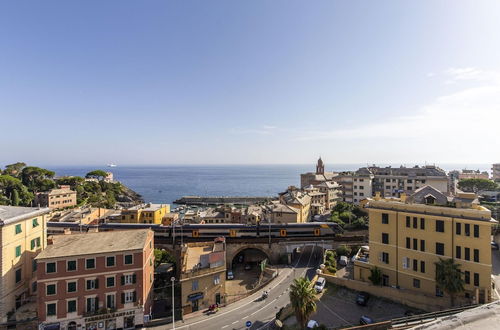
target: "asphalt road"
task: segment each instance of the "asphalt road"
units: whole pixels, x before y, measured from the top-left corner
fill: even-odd
[[[246,321],[251,321],[252,325],[249,329],[253,330],[266,329],[267,325],[273,321],[277,312],[289,303],[288,290],[295,277],[307,276],[310,279],[314,276],[316,267],[319,263],[321,252],[321,247],[307,247],[299,254],[292,263],[293,267],[282,268],[278,277],[273,280],[269,285],[254,294],[228,306],[220,309],[216,314],[208,315],[201,315],[196,317],[190,318],[184,322],[180,321],[175,323],[175,329],[189,330],[190,329],[219,330],[248,329],[245,325]],[[155,327],[152,329],[173,329],[172,324]],[[264,290],[268,290],[269,294],[268,298],[264,300],[260,299]]]

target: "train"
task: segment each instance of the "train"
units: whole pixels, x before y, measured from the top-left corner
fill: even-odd
[[[111,223],[84,225],[78,223],[68,222],[48,222],[48,234],[55,234],[60,233],[67,229],[74,231],[86,232],[92,229],[98,229],[102,231],[111,230],[146,229],[152,229],[155,233],[155,238],[167,239],[182,238],[214,238],[222,236],[228,238],[258,238],[269,237],[273,238],[298,237],[333,237],[343,232],[342,228],[335,223],[331,222],[320,222],[298,223],[279,224],[275,223],[267,224],[248,225],[242,224],[191,224],[168,226],[156,224]]]

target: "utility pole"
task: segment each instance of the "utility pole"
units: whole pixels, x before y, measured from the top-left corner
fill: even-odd
[[[174,302],[175,298],[174,293],[174,289],[175,277],[171,277],[172,287],[172,329],[175,330],[175,311]]]

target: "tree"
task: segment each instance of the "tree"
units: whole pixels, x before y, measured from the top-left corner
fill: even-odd
[[[162,263],[171,263],[175,265],[176,262],[174,257],[169,253],[166,250],[158,249],[155,248],[154,251],[155,263],[155,267],[156,267]]]
[[[477,193],[478,191],[489,190],[495,190],[499,189],[498,185],[493,181],[492,180],[484,179],[464,179],[459,181],[458,186],[461,190],[468,192],[473,192]]]
[[[15,177],[18,177],[24,167],[26,167],[26,164],[22,162],[18,162],[16,163],[7,165],[3,173],[3,174],[8,175]]]
[[[315,300],[317,300],[315,291],[311,284],[311,281],[303,277],[295,279],[290,288],[289,296],[293,310],[294,310],[297,321],[302,329],[305,329],[307,322],[309,318],[316,310],[316,305]]]
[[[0,175],[0,195],[3,195],[0,202],[8,205],[12,204],[12,196],[15,190],[17,192],[19,199],[18,205],[29,206],[34,197],[32,193],[24,186],[20,180],[16,178],[9,175]]]
[[[55,182],[51,179],[55,176],[55,172],[37,167],[29,166],[23,168],[21,174],[21,180],[24,185],[32,192],[45,191],[54,187],[55,187]]]
[[[17,190],[15,188],[12,192],[11,203],[11,205],[16,206],[18,206],[20,202],[19,194]]]
[[[456,294],[464,291],[464,282],[460,268],[459,264],[455,263],[453,259],[445,259],[439,258],[439,262],[435,262],[436,268],[436,274],[435,278],[437,286],[443,291],[450,295],[451,305],[453,307],[455,303],[455,298]]]
[[[108,174],[105,171],[101,170],[93,170],[95,171],[88,172],[85,177],[88,178],[94,178],[100,181],[104,180],[104,178],[106,178]]]
[[[367,278],[371,281],[373,285],[381,285],[382,283],[382,274],[380,268],[376,267],[371,268],[370,271],[371,275]]]

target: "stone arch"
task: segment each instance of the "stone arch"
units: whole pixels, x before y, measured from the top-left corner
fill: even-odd
[[[269,262],[271,263],[275,262],[273,255],[269,249],[264,248],[259,245],[250,244],[246,245],[240,246],[226,255],[226,262],[229,268],[231,267],[235,258],[242,252],[246,250],[256,250],[260,251],[263,255],[265,255]]]

